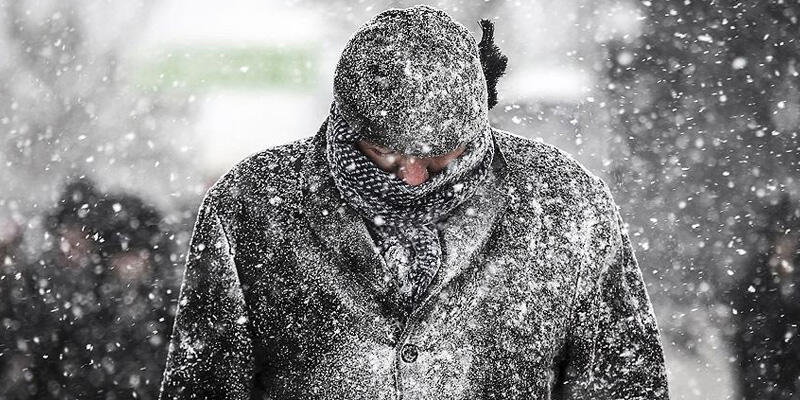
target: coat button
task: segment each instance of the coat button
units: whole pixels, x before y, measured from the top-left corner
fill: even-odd
[[[404,362],[409,363],[413,363],[417,359],[418,355],[418,346],[409,343],[404,345],[401,351],[401,358]]]

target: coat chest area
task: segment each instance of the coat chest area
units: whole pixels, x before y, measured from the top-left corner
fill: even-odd
[[[254,225],[238,252],[240,272],[248,309],[256,356],[256,385],[265,398],[378,399],[548,398],[557,369],[573,297],[578,264],[569,248],[560,249],[557,241],[548,240],[549,231],[529,228],[523,236],[500,225],[484,247],[459,268],[447,271],[452,275],[405,324],[401,324],[385,296],[385,279],[372,259],[326,249],[307,225],[298,223],[290,238],[277,242],[269,234],[269,221]],[[550,258],[532,256],[532,251],[551,251]],[[546,248],[531,249],[531,242],[552,244]]]
[[[437,398],[453,399],[482,398],[548,398],[549,385],[557,371],[565,333],[565,316],[569,313],[571,287],[559,278],[551,279],[521,280],[515,270],[520,265],[513,261],[489,257],[472,273],[463,276],[443,291],[426,312],[408,326],[406,342],[414,343],[421,349],[416,363],[398,365],[405,376],[403,387],[409,398]]]

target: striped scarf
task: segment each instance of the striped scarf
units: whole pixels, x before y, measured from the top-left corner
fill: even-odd
[[[442,252],[436,223],[474,194],[478,187],[486,180],[494,154],[493,140],[490,128],[467,144],[464,152],[442,171],[432,176],[425,182],[416,186],[409,185],[391,173],[383,171],[361,152],[356,145],[362,135],[350,127],[341,116],[334,101],[328,121],[326,156],[336,185],[345,201],[369,222],[370,228],[377,236],[376,241],[396,281],[400,303],[406,315],[411,313],[421,302],[427,288],[440,268]]]

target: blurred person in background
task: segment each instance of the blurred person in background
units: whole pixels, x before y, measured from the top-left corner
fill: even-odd
[[[557,148],[490,128],[487,113],[496,102],[495,85],[507,62],[492,41],[492,23],[483,20],[483,39],[478,44],[466,28],[441,11],[424,5],[382,12],[354,34],[341,55],[334,79],[334,101],[327,119],[315,136],[261,152],[239,163],[210,189],[202,203],[192,239],[161,393],[163,399],[642,399],[668,399],[664,361],[653,311],[628,236],[606,184]]]
[[[800,399],[800,306],[800,207],[786,194],[778,204],[770,208],[770,222],[762,233],[767,243],[765,248],[753,252],[747,275],[740,281],[732,303],[735,310],[732,318],[735,328],[734,350],[737,357],[740,391],[742,398],[748,400],[771,400]]]
[[[17,316],[27,315],[21,310],[25,305],[23,286],[19,283],[22,278],[22,270],[19,265],[24,265],[25,261],[22,256],[20,248],[23,238],[23,232],[21,228],[12,218],[0,217],[0,382],[5,383],[18,381],[24,378],[21,376],[26,360],[26,355],[22,353],[18,347],[17,339],[22,327],[22,322]],[[11,393],[0,385],[0,398],[4,398]]]
[[[85,178],[67,185],[58,207],[46,220],[50,246],[37,263],[25,267],[14,291],[18,306],[4,311],[5,317],[19,327],[16,333],[13,370],[5,372],[11,378],[0,392],[8,398],[62,399],[83,398],[117,399],[122,398],[152,399],[156,397],[166,351],[167,336],[172,324],[170,302],[171,282],[167,277],[172,267],[169,235],[162,227],[160,214],[136,197],[101,193]]]

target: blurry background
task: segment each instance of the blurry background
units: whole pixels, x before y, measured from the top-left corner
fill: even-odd
[[[663,335],[674,399],[800,399],[800,271],[799,141],[800,99],[798,23],[800,4],[793,0],[696,2],[691,0],[373,1],[140,0],[136,1],[0,0],[0,305],[0,398],[69,397],[62,385],[69,380],[74,395],[106,391],[106,398],[153,398],[159,385],[189,235],[203,192],[236,161],[262,149],[314,134],[327,115],[335,63],[345,43],[356,28],[383,9],[425,3],[442,8],[480,37],[479,18],[495,21],[497,43],[509,58],[508,71],[499,83],[499,104],[490,112],[494,126],[563,147],[610,185],[629,227]]]

